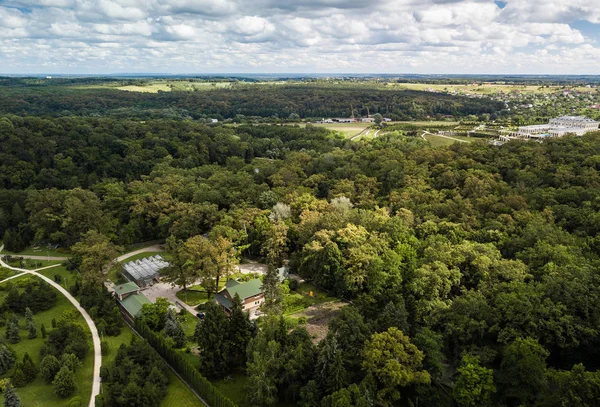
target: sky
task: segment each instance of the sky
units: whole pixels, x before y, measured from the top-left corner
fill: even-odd
[[[0,73],[97,74],[132,73],[198,74],[207,73],[332,73],[509,74],[600,74],[600,0],[203,0],[0,0]]]

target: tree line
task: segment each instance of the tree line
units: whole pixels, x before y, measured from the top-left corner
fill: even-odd
[[[0,112],[21,115],[62,117],[75,116],[128,118],[139,119],[201,119],[208,118],[244,120],[249,118],[262,119],[288,119],[292,114],[300,118],[349,117],[353,115],[365,116],[380,113],[395,120],[419,120],[435,117],[440,118],[449,115],[457,117],[499,112],[504,109],[504,103],[486,98],[473,98],[408,90],[398,90],[382,89],[378,84],[358,86],[350,86],[327,83],[271,85],[258,84],[209,89],[195,92],[176,91],[152,93],[136,92],[126,92],[107,87],[87,88],[65,84],[51,85],[28,84],[21,82],[4,85],[0,98]]]

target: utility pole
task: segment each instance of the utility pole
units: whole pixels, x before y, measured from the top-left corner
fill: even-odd
[[[351,103],[351,117],[353,120],[354,121],[355,119],[353,106]]]

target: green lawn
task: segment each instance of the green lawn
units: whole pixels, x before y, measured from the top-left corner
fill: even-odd
[[[30,270],[35,270],[40,268],[47,267],[53,265],[57,265],[63,263],[63,261],[53,261],[39,260],[23,259],[19,261],[13,261],[5,262],[9,265],[13,267],[24,268]]]
[[[89,343],[90,347],[82,366],[77,370],[75,375],[78,387],[74,395],[67,399],[63,399],[55,395],[51,385],[47,384],[39,377],[33,382],[17,390],[23,406],[43,407],[48,406],[65,406],[71,398],[79,396],[86,406],[88,404],[91,392],[93,372],[93,346],[90,336]],[[18,359],[22,359],[25,352],[29,353],[37,366],[41,360],[40,353],[44,340],[39,332],[36,339],[27,339],[24,316],[20,316],[21,335],[22,339],[18,344],[8,344],[16,353]],[[65,311],[76,309],[64,296],[58,294],[56,304],[52,309],[35,314],[34,320],[39,330],[43,323],[47,330],[51,330],[51,322],[53,318],[59,319]],[[38,278],[33,276],[23,276],[10,281],[14,283],[19,284],[29,279]],[[89,332],[83,318],[80,314],[77,321]]]
[[[77,278],[78,272],[76,271],[70,271],[66,269],[66,267],[61,265],[61,266],[54,267],[47,269],[39,271],[39,273],[53,280],[58,282],[59,284],[67,289],[74,285]],[[59,276],[60,278],[55,280],[55,276]]]
[[[0,281],[1,281],[17,274],[19,273],[16,271],[0,267]],[[1,285],[0,288],[1,290]]]
[[[443,146],[448,146],[458,142],[458,141],[443,137],[440,137],[436,135],[429,134],[425,134],[423,137],[434,147]],[[463,138],[456,137],[454,138],[461,139]],[[454,136],[449,136],[452,137]]]
[[[161,403],[161,407],[196,407],[204,405],[187,386],[170,370],[169,371],[170,382],[166,397]]]
[[[250,407],[250,405],[246,399],[246,392],[245,388],[248,380],[246,376],[241,373],[235,373],[224,379],[211,381],[214,386],[221,391],[221,393],[225,395],[240,407]]]
[[[189,286],[187,291],[181,290],[176,293],[177,298],[189,305],[194,307],[200,304],[207,302],[209,298],[207,293],[202,285]],[[223,289],[226,283],[226,279],[220,279],[218,288],[219,292],[222,288]],[[241,276],[239,273],[230,277],[234,279]]]
[[[191,288],[186,291],[181,290],[176,293],[177,298],[189,305],[194,307],[198,305],[207,302],[209,299],[207,291],[200,291],[199,289]]]
[[[285,295],[284,299],[285,305],[285,314],[288,315],[296,313],[305,309],[313,305],[338,300],[334,297],[332,297],[312,284],[307,282],[305,282],[300,284],[296,290],[291,291]]]

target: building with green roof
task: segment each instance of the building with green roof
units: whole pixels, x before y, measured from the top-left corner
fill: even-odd
[[[113,291],[118,302],[121,311],[125,318],[131,321],[140,313],[144,304],[151,304],[151,302],[144,294],[140,293],[140,287],[136,284],[132,282],[128,282],[114,287]]]
[[[254,314],[264,301],[264,294],[262,290],[262,281],[259,279],[255,279],[240,283],[234,280],[228,280],[225,285],[224,289],[215,295],[215,300],[223,309],[227,314],[231,314],[232,301],[236,294],[240,297],[242,304],[242,309],[252,314]]]
[[[140,312],[144,304],[151,304],[151,302],[145,295],[141,294],[134,294],[127,296],[123,301],[119,301],[122,307],[132,319],[136,317]]]
[[[128,282],[123,284],[117,285],[113,288],[113,290],[116,295],[118,299],[123,300],[128,294],[137,293],[139,292],[140,288],[138,285],[132,282]]]

